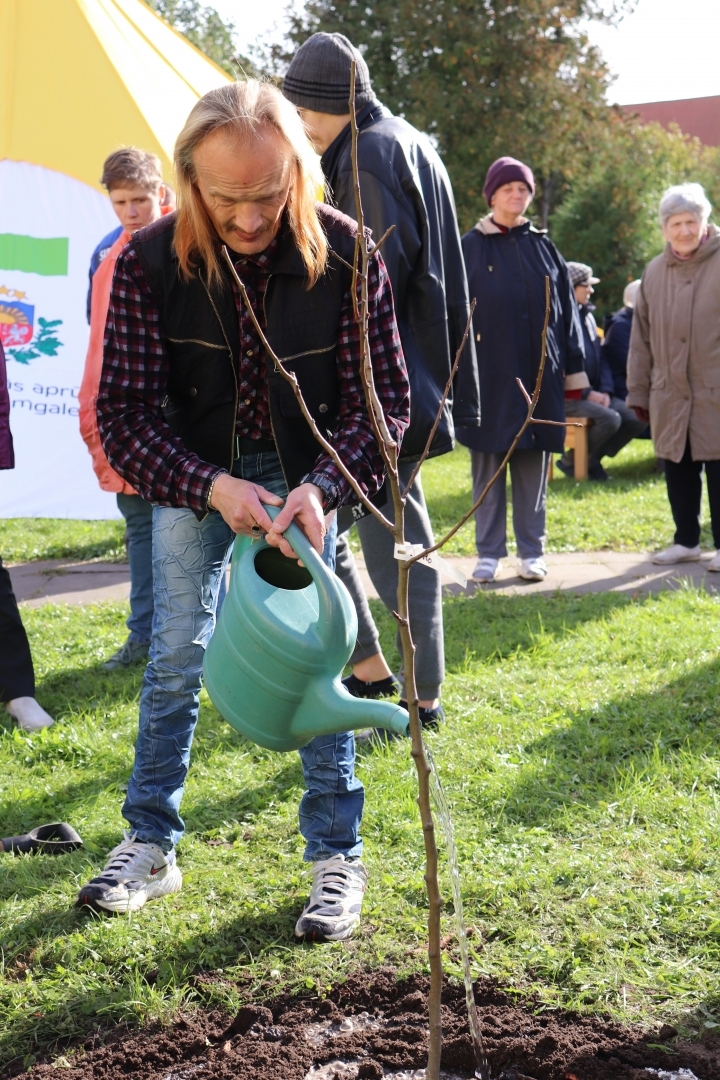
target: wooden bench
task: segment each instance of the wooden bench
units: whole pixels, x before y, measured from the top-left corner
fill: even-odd
[[[566,428],[564,445],[566,449],[572,449],[574,453],[574,478],[578,481],[586,481],[588,477],[588,429],[593,423],[592,419],[584,417],[571,417]],[[553,457],[551,454],[549,468],[549,480],[553,480]]]

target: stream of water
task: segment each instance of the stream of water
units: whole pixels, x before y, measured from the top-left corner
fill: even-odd
[[[469,951],[461,892],[461,884],[452,818],[446,796],[440,780],[437,768],[430,750],[424,745],[425,753],[431,772],[431,788],[446,845],[449,865],[457,931],[457,939],[462,962],[466,1001],[475,1061],[475,1075],[478,1080],[490,1080],[490,1071],[474,997]]]

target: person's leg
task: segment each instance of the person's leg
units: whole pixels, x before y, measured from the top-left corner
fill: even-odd
[[[358,619],[358,633],[355,648],[349,662],[353,667],[371,658],[382,656],[378,632],[371,613],[359,573],[345,533],[341,533],[337,540],[335,572],[348,590],[355,606]],[[383,672],[377,677],[382,678],[387,674]],[[368,681],[374,676],[370,674]]]
[[[351,936],[360,922],[367,872],[361,861],[362,847],[360,828],[364,804],[364,787],[354,774],[355,742],[353,731],[334,735],[317,737],[299,751],[307,789],[302,798],[299,813],[300,830],[306,841],[304,859],[312,864],[312,888],[295,927],[295,938],[316,941],[342,940]],[[336,538],[336,520],[326,536],[323,559],[333,570]]]
[[[680,462],[665,461],[665,473],[669,502],[676,529],[674,539],[675,544],[688,548],[694,548],[699,544],[700,534],[700,519],[702,488],[702,462],[692,461],[689,439],[684,454]]]
[[[707,484],[713,540],[716,549],[720,551],[720,460],[705,461],[705,469]]]
[[[546,501],[549,453],[533,450],[516,450],[510,460],[511,489],[514,530],[520,559],[527,560],[542,558],[545,552],[546,532]]]
[[[597,452],[599,458],[616,456],[622,448],[632,440],[641,436],[648,426],[646,422],[638,419],[633,409],[629,408],[622,399],[613,397],[611,401],[611,409],[619,415],[621,420],[620,426],[614,434],[610,436],[606,442],[600,446]]]
[[[444,675],[444,642],[440,575],[432,568],[416,565],[410,573],[409,610],[416,651],[415,659],[417,692],[421,707],[431,709],[436,705]],[[358,530],[369,576],[386,608],[391,611],[397,608],[398,567],[394,554],[394,537],[371,514],[358,522]],[[434,541],[420,475],[407,495],[405,507],[405,542],[430,546]],[[410,478],[414,465],[409,463],[399,463],[400,482],[403,487]],[[383,508],[386,515],[393,521],[392,505]],[[403,675],[400,671],[401,695],[405,697]],[[400,652],[399,634],[397,641]]]
[[[586,417],[593,420],[593,424],[588,427],[588,457],[590,466],[599,464],[599,451],[618,430],[621,423],[621,416],[612,408],[606,408],[594,402],[583,400],[568,399],[565,403],[565,414],[568,419],[575,417]],[[573,459],[568,453],[561,460],[566,467]]]
[[[118,507],[126,522],[127,530],[127,543],[130,573],[130,615],[127,621],[130,641],[149,645],[152,629],[153,601],[152,557],[152,527],[153,505],[138,495],[117,494]]]
[[[173,851],[184,830],[180,807],[198,713],[203,654],[214,628],[217,596],[233,534],[219,514],[213,513],[200,522],[191,510],[156,506],[153,517],[153,554],[154,614],[150,655],[142,688],[134,764],[122,812],[132,831],[110,854],[104,871],[81,888],[76,905],[104,912],[123,913],[140,909],[147,900],[179,891],[183,880]]]
[[[20,615],[9,575],[0,558],[0,701],[5,702],[26,697],[35,698],[34,668],[27,636]]]
[[[155,615],[149,661],[144,678],[134,765],[122,813],[138,839],[168,852],[180,841],[185,827],[179,812],[198,713],[203,657],[214,628],[217,596],[233,534],[219,514],[209,514],[201,523],[190,510],[156,506],[153,519],[153,566]]]
[[[490,490],[481,506],[475,512],[476,547],[479,558],[500,559],[507,555],[507,532],[506,469]],[[473,489],[472,494],[473,504],[477,501],[487,484],[492,478],[503,459],[504,455],[500,454],[471,451],[471,461]]]
[[[354,732],[350,731],[341,734],[317,737],[299,751],[307,790],[302,797],[299,814],[300,830],[306,842],[304,861],[315,862],[340,854],[346,857],[359,857],[362,853],[362,841],[359,833],[364,803],[364,787],[354,774],[355,746]],[[337,538],[337,523],[333,522],[326,536],[322,559],[331,570],[335,569],[335,550]]]

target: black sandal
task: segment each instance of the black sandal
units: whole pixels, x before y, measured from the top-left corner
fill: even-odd
[[[28,853],[39,853],[55,855],[59,855],[74,851],[82,846],[82,840],[76,830],[66,823],[58,822],[37,827],[25,834],[0,840],[0,850],[16,855]]]

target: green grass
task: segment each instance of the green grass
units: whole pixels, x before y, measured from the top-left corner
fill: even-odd
[[[546,1004],[600,1010],[628,1019],[678,1022],[690,1034],[720,1022],[720,856],[719,598],[689,589],[634,599],[618,594],[547,598],[486,595],[446,599],[448,722],[430,741],[454,812],[467,918],[480,931],[471,938],[474,973],[487,973],[521,994],[534,992]],[[185,890],[129,918],[102,919],[83,916],[72,907],[78,886],[102,867],[104,854],[120,837],[120,806],[132,759],[140,672],[103,674],[98,664],[125,636],[122,604],[80,610],[52,606],[24,612],[38,668],[40,701],[58,717],[54,728],[31,737],[0,726],[0,835],[12,835],[44,821],[67,819],[85,836],[86,849],[60,859],[0,856],[0,1061],[36,1056],[44,1048],[113,1021],[162,1016],[199,998],[193,972],[223,969],[225,979],[202,995],[226,1004],[273,987],[325,989],[362,964],[422,969],[426,901],[413,769],[405,742],[359,756],[358,771],[368,789],[364,833],[370,877],[362,936],[348,944],[295,948],[291,931],[308,886],[295,819],[303,782],[296,755],[276,755],[250,745],[224,723],[204,697],[183,810],[188,832],[180,850]],[[385,648],[392,657],[392,626],[375,605]],[[458,956],[450,949],[445,967],[458,974]]]
[[[607,465],[613,480],[607,484],[576,483],[557,470],[548,495],[548,550],[554,552],[609,550],[626,551],[654,551],[671,544],[674,530],[663,475],[656,473],[652,445],[647,441],[634,441]],[[80,521],[45,519],[0,519],[0,554],[6,562],[56,558],[103,558],[113,560],[124,559],[124,521]],[[423,469],[423,480],[432,522],[438,537],[454,525],[471,504],[470,458],[467,451],[460,446],[454,453],[427,462]],[[446,554],[475,555],[473,524],[471,520],[445,547]],[[707,501],[704,495],[701,546],[712,548]],[[507,522],[509,549],[515,551],[511,519]],[[351,544],[358,546],[354,535]]]
[[[0,555],[5,563],[52,559],[72,559],[85,560],[101,558],[108,561],[123,561],[126,557],[124,541],[125,523],[123,519],[90,521],[66,519],[36,518],[0,519]]]

